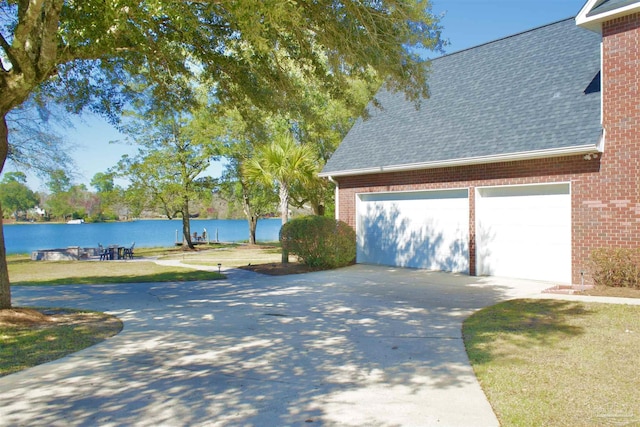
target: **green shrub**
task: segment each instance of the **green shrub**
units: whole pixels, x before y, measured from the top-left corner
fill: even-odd
[[[640,252],[636,249],[610,248],[600,248],[592,251],[590,257],[590,272],[593,278],[595,285],[611,287],[622,287],[640,289]]]
[[[346,223],[331,218],[319,216],[305,216],[291,221],[284,225],[280,232],[280,239],[283,250],[295,255],[308,266],[322,268],[335,268],[348,265],[354,261],[356,254],[356,240],[355,231]]]

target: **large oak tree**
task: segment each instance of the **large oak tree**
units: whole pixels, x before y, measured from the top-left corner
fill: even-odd
[[[430,12],[428,1],[409,0],[41,0],[0,0],[0,172],[3,167],[9,150],[6,115],[35,95],[48,96],[58,93],[65,96],[74,111],[86,107],[116,118],[119,106],[134,87],[127,84],[131,79],[151,86],[160,108],[173,106],[190,98],[190,87],[185,84],[178,96],[165,96],[164,87],[177,81],[190,81],[179,77],[194,73],[213,82],[216,97],[222,102],[251,99],[252,103],[271,109],[283,109],[299,91],[298,80],[291,82],[273,51],[284,52],[298,64],[300,73],[322,80],[327,91],[338,97],[344,96],[345,76],[355,76],[372,69],[386,78],[392,88],[406,90],[409,96],[416,98],[426,94],[426,69],[417,56],[408,50],[414,47],[435,48],[439,42],[437,23]],[[10,308],[11,300],[3,233],[0,227],[0,308]],[[55,92],[62,84],[67,88],[63,91]]]

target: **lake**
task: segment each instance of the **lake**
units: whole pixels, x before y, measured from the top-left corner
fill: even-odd
[[[4,226],[5,245],[8,254],[29,253],[34,250],[64,248],[70,246],[97,247],[99,243],[105,246],[113,244],[128,246],[134,241],[137,247],[163,247],[175,245],[176,232],[182,241],[182,220],[177,220],[138,220],[130,222],[92,223],[75,225],[65,224],[9,224]],[[191,232],[197,232],[200,236],[205,229],[211,240],[215,240],[217,231],[219,241],[224,242],[248,241],[248,222],[244,220],[201,220],[191,220]],[[260,219],[257,226],[257,241],[278,241],[281,224],[281,219]]]

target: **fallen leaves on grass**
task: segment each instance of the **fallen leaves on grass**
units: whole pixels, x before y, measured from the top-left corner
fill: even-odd
[[[50,322],[50,317],[39,311],[33,309],[21,308],[6,309],[0,310],[0,327],[34,326],[41,325]]]

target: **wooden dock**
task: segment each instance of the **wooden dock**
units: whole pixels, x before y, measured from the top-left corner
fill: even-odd
[[[197,235],[197,232],[195,232],[191,241],[193,245],[206,245],[219,244],[221,243],[218,238],[218,229],[216,229],[215,234],[215,240],[210,240],[210,237],[205,228],[203,234],[200,236]],[[185,243],[184,238],[179,239],[179,230],[176,230],[175,235],[175,246],[183,246]]]
[[[199,245],[212,245],[219,244],[222,242],[212,241],[192,241],[192,244],[196,246]],[[186,243],[183,241],[176,241],[175,244],[175,246],[182,246]]]

